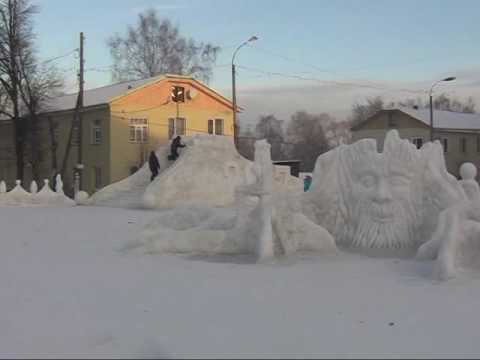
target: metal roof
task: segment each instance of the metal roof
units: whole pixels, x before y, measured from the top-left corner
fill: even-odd
[[[439,110],[433,110],[433,128],[468,130],[480,130],[480,114],[473,113],[463,113]],[[405,113],[423,122],[428,126],[430,126],[430,111],[428,108],[424,109],[415,109],[403,107],[395,109]]]
[[[109,103],[111,99],[124,94],[128,91],[146,84],[155,80],[163,78],[165,76],[157,76],[144,79],[127,81],[101,87],[87,90],[84,91],[84,105],[85,107]],[[50,99],[45,107],[46,112],[58,111],[75,109],[78,93],[74,93]]]

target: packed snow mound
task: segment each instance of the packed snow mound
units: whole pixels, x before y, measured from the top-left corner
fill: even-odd
[[[88,204],[92,205],[116,207],[135,208],[143,207],[142,197],[145,190],[150,183],[151,172],[150,171],[148,162],[145,162],[139,170],[130,176],[122,180],[109,185],[94,193],[88,200]],[[170,149],[170,145],[165,145],[158,148],[155,152],[160,163],[160,174],[166,170],[172,163],[167,159]]]
[[[27,192],[22,186],[19,180],[16,181],[16,186],[10,191],[6,193],[6,187],[3,181],[0,185],[0,206],[32,207],[38,206],[42,207],[45,206],[62,207],[67,206],[67,207],[76,205],[75,201],[67,197],[63,192],[61,180],[58,176],[57,179],[57,187],[56,191],[51,190],[49,183],[49,180],[45,179],[43,188],[37,192],[38,187],[35,181],[33,181],[30,186],[31,192]]]
[[[156,178],[146,189],[144,196],[144,203],[147,208],[170,208],[181,205],[190,204],[202,204],[212,206],[225,206],[234,203],[236,187],[251,182],[253,177],[252,162],[242,157],[237,151],[231,137],[198,134],[184,142],[187,146],[174,164]],[[291,191],[302,191],[303,185],[300,179],[291,176],[288,167],[275,166],[274,175],[274,190],[278,192]]]
[[[187,204],[201,204],[216,207],[231,204],[234,200],[234,191],[236,186],[248,183],[252,176],[252,162],[244,158],[237,152],[232,137],[203,134],[197,134],[190,137],[182,137],[182,141],[187,147],[179,149],[180,157],[175,161],[169,161],[170,144],[159,147],[156,152],[160,165],[159,175],[151,183],[150,179],[151,173],[147,162],[134,174],[120,181],[105,187],[91,196],[88,203],[95,205],[132,208],[141,207],[165,209]],[[290,191],[303,192],[303,184],[301,180],[290,175],[290,170],[288,166],[275,166],[274,175],[274,190],[278,192]]]

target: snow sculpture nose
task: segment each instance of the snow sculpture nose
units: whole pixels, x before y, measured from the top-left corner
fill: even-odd
[[[381,204],[386,203],[391,201],[392,199],[390,188],[386,180],[385,179],[381,179],[378,184],[374,197],[374,201]]]

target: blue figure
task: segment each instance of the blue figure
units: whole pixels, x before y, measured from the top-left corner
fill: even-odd
[[[306,175],[308,176],[305,176],[304,181],[304,192],[307,192],[308,191],[312,181],[312,177],[310,175]]]

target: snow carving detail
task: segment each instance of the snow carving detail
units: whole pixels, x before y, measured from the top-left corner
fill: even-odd
[[[338,244],[348,247],[363,249],[410,249],[414,251],[422,241],[426,240],[421,237],[429,233],[440,212],[458,198],[461,190],[444,168],[443,154],[439,143],[428,143],[420,151],[406,139],[400,139],[397,130],[391,130],[386,136],[383,152],[378,152],[376,141],[372,139],[362,139],[351,145],[342,145],[317,159],[313,177],[315,179],[310,190],[305,195],[305,206],[307,215],[332,233]],[[447,198],[432,192],[438,182],[444,182],[451,196]],[[431,206],[427,208],[425,199],[433,199]]]
[[[463,189],[465,196],[460,200],[444,210],[440,214],[436,229],[429,241],[422,245],[419,249],[417,255],[417,259],[435,259],[433,275],[437,280],[447,280],[456,276],[457,267],[467,267],[480,269],[480,188],[475,178],[477,174],[477,168],[471,163],[464,163],[460,168],[460,174],[462,178],[459,182]]]

